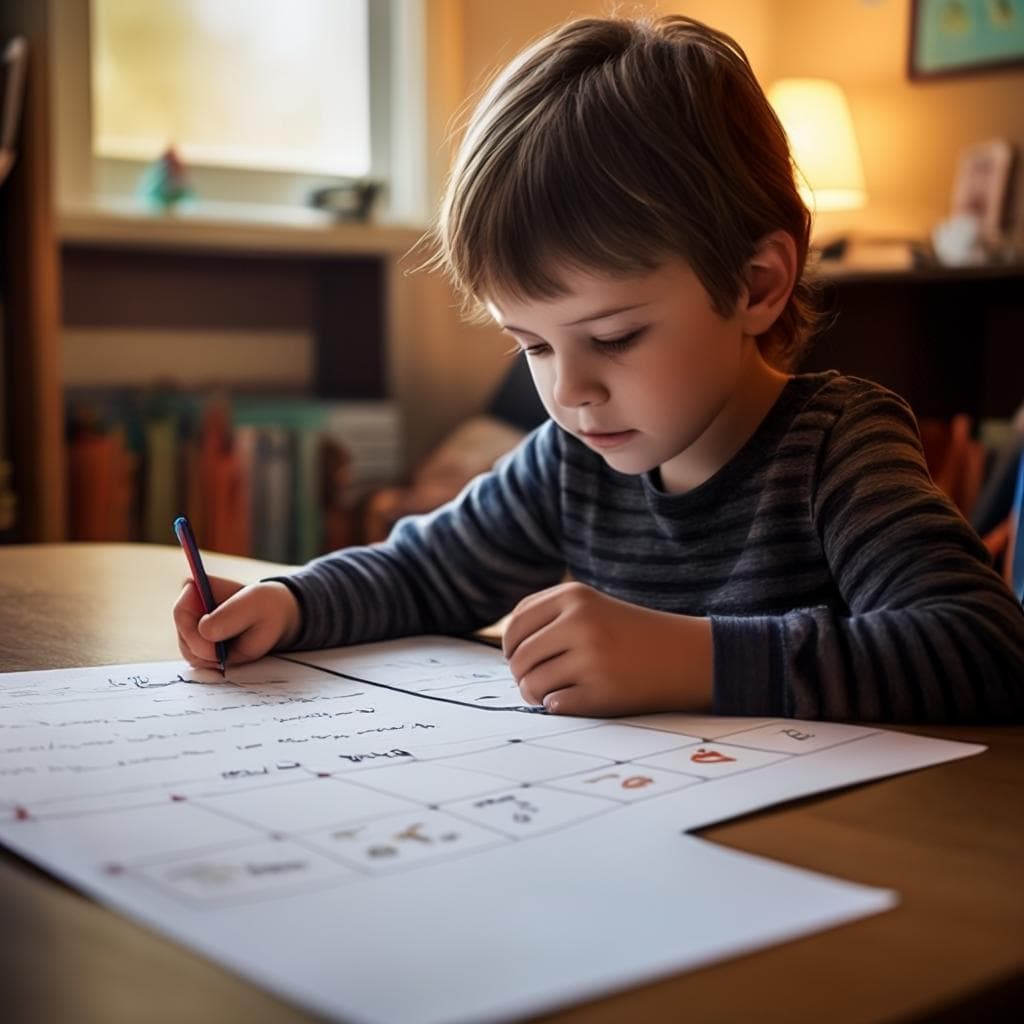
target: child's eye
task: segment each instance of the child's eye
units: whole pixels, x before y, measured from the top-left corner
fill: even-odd
[[[606,339],[601,339],[594,337],[590,339],[593,344],[602,351],[612,353],[624,351],[638,338],[644,333],[647,327],[636,329],[618,338]],[[545,342],[521,347],[520,351],[530,356],[536,356],[541,355],[549,351],[549,347]]]
[[[548,346],[545,344],[538,344],[538,345],[522,346],[519,351],[529,356],[536,356],[547,350]]]
[[[645,328],[639,328],[625,335],[612,339],[604,339],[592,338],[593,342],[603,350],[611,352],[618,352],[623,351],[644,332]]]

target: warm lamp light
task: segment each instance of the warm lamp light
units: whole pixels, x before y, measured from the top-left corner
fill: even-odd
[[[768,91],[768,97],[787,133],[798,172],[803,178],[800,189],[806,203],[818,211],[850,209],[865,206],[866,198],[862,165],[849,108],[843,91],[836,83],[823,79],[793,78],[777,80]]]

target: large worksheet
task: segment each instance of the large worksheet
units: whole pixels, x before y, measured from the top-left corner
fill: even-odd
[[[0,675],[0,842],[97,898],[317,1013],[353,1022],[460,1022],[515,1019],[836,925],[892,907],[897,895],[729,850],[687,834],[695,828],[791,798],[978,753],[983,747],[864,727],[819,722],[665,714],[612,721],[552,715],[523,703],[501,652],[480,644],[442,637],[419,637],[261,661],[229,670],[227,679],[171,662]]]

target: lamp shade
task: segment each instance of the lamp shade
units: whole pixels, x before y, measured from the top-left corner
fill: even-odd
[[[776,81],[768,91],[768,98],[786,131],[797,168],[803,179],[800,188],[806,202],[818,210],[836,210],[858,208],[866,203],[866,195],[861,158],[846,97],[838,84],[825,79],[789,78]]]

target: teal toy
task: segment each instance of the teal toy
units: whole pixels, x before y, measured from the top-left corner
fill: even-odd
[[[149,205],[163,212],[167,212],[183,200],[194,197],[194,192],[188,182],[185,166],[178,156],[173,146],[169,146],[161,156],[146,168],[140,179],[138,193]]]

